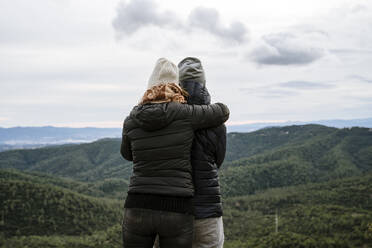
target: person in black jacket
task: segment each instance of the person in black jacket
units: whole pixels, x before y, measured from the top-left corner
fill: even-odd
[[[194,131],[220,125],[228,119],[230,110],[223,104],[219,103],[208,105],[187,105],[185,99],[186,93],[178,84],[178,67],[164,58],[158,60],[149,81],[148,89],[145,93],[139,105],[135,106],[128,117],[124,120],[121,149],[121,154],[126,159],[133,162],[133,170],[124,207],[123,234],[123,247],[128,248],[135,247],[148,248],[153,247],[155,236],[159,235],[160,247],[165,248],[181,248],[192,247],[193,227],[193,207],[192,202],[194,190],[190,157],[192,144],[194,139]]]
[[[191,157],[191,161],[193,172],[193,178],[195,190],[194,199],[194,213],[195,217],[194,226],[194,231],[193,248],[215,248],[223,247],[224,238],[222,216],[222,211],[221,196],[219,182],[218,171],[224,159],[226,151],[226,126],[223,124],[216,127],[196,130],[192,148]],[[189,95],[187,99],[188,104],[205,105],[209,105],[211,99],[206,86],[205,74],[201,63],[199,59],[191,57],[187,57],[180,62],[178,66],[179,68],[180,86],[187,91]]]

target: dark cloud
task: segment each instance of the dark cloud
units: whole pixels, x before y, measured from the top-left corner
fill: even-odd
[[[243,23],[239,22],[235,22],[231,23],[228,27],[223,26],[220,20],[220,16],[217,10],[211,8],[197,7],[191,11],[189,17],[189,21],[190,27],[202,29],[211,33],[223,39],[229,39],[233,40],[237,42],[244,42],[247,38],[248,30]]]
[[[168,11],[160,12],[156,3],[152,0],[133,0],[129,2],[121,1],[117,8],[117,14],[112,23],[113,26],[116,31],[119,38],[121,38],[126,35],[131,35],[141,28],[149,26],[155,26],[163,28],[167,28],[181,30],[188,32],[200,29],[209,33],[223,40],[228,40],[240,43],[246,41],[248,33],[248,30],[244,24],[240,22],[234,22],[227,26],[222,25],[219,12],[215,9],[200,7],[196,8],[191,11],[187,21],[183,21],[178,18],[175,13]]]
[[[325,55],[324,49],[308,44],[309,42],[305,37],[301,37],[290,33],[278,33],[267,35],[262,37],[263,44],[252,51],[248,56],[255,62],[259,64],[266,65],[300,65],[309,64],[319,59]]]
[[[314,82],[304,81],[289,81],[287,82],[279,83],[278,86],[286,88],[301,89],[326,89],[335,87],[334,85],[330,85],[330,84]]]
[[[117,15],[113,21],[113,26],[120,36],[125,34],[129,35],[135,32],[139,29],[143,27],[152,25],[162,27],[169,26],[169,27],[177,25],[179,21],[177,19],[172,13],[166,12],[159,12],[156,3],[151,0],[133,0],[128,3],[121,1],[117,8]]]

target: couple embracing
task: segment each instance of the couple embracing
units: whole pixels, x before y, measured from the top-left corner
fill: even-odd
[[[229,117],[229,110],[223,103],[210,104],[210,96],[206,87],[205,75],[200,60],[191,56],[181,61],[177,66],[168,60],[163,58],[158,60],[148,82],[148,87],[139,104],[135,106],[124,122],[121,149],[121,153],[126,160],[133,161],[133,170],[124,207],[123,234],[123,248],[152,248],[158,235],[160,248],[184,248],[189,247],[202,248],[223,247],[224,236],[223,231],[221,198],[218,175],[218,170],[224,159],[226,147],[226,128],[223,124]]]

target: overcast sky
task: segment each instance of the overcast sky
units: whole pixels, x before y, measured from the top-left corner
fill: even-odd
[[[183,57],[192,56],[200,58],[205,68],[208,88],[214,102],[224,102],[229,106],[231,113],[230,124],[281,121],[304,121],[328,119],[348,119],[372,117],[372,1],[354,0],[263,0],[257,1],[231,0],[227,1],[115,0],[14,0],[0,2],[0,127],[49,125],[79,127],[87,126],[108,127],[120,127],[123,120],[142,95],[156,60],[163,56],[177,64]]]

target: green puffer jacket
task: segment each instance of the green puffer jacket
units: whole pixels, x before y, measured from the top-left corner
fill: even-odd
[[[172,102],[168,103],[148,104],[135,106],[128,117],[124,120],[121,153],[126,160],[133,161],[133,170],[128,191],[128,194],[149,194],[170,196],[187,197],[193,196],[194,190],[192,179],[192,169],[190,161],[192,144],[194,137],[194,130],[218,126],[224,123],[229,118],[229,110],[224,104],[220,103],[208,105],[191,105]]]

